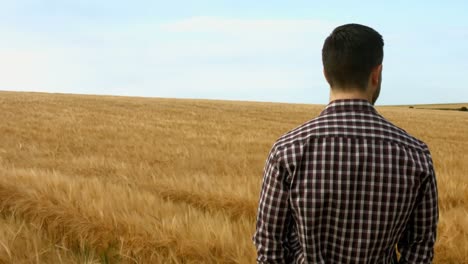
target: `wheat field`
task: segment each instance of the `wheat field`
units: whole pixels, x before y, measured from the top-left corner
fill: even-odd
[[[8,92],[0,92],[0,263],[255,263],[255,250],[251,240],[255,225],[256,210],[265,159],[272,144],[282,134],[319,114],[324,105],[314,105],[118,97]],[[427,143],[433,155],[439,188],[440,218],[435,263],[468,263],[468,113],[459,111],[424,110],[405,107],[377,107],[379,112],[393,122]]]

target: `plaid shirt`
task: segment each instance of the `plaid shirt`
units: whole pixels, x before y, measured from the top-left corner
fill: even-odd
[[[259,204],[256,229],[253,239],[258,253],[257,263],[364,263],[371,264],[396,262],[395,244],[401,253],[400,263],[432,263],[438,217],[437,186],[431,157],[427,146],[421,141],[411,136],[382,117],[368,101],[356,99],[332,101],[319,116],[284,135],[274,144],[266,163]]]

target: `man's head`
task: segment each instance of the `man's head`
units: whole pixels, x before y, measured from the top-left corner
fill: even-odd
[[[383,48],[384,44],[382,36],[378,32],[371,28],[363,25],[355,24],[347,24],[335,28],[325,41],[322,50],[322,60],[324,68],[324,73],[333,93],[359,93],[367,95],[371,103],[375,103],[379,94],[382,78],[382,74]]]

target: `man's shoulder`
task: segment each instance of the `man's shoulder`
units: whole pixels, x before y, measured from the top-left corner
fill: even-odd
[[[346,113],[342,115],[320,115],[304,123],[282,135],[274,144],[275,150],[286,150],[292,147],[302,146],[314,138],[340,137],[355,138],[369,138],[387,141],[422,152],[429,153],[428,146],[421,140],[410,134],[405,130],[378,114],[356,116],[352,115],[347,116]]]
[[[382,119],[388,130],[392,131],[391,135],[393,135],[393,136],[397,142],[406,146],[420,151],[429,153],[429,149],[426,143],[424,142],[420,139],[407,132],[406,130],[396,125],[390,121],[383,117],[380,118]]]
[[[277,150],[281,150],[295,145],[299,145],[303,144],[309,140],[312,137],[316,136],[318,134],[316,133],[320,128],[319,124],[322,119],[323,121],[323,117],[318,116],[298,126],[287,132],[277,139],[274,146]]]

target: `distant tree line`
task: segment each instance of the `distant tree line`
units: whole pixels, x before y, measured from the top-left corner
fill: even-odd
[[[443,110],[460,111],[468,111],[468,108],[465,106],[458,108],[418,108],[416,109],[421,109],[438,110]],[[416,107],[412,106],[409,106],[410,109],[414,109]]]

